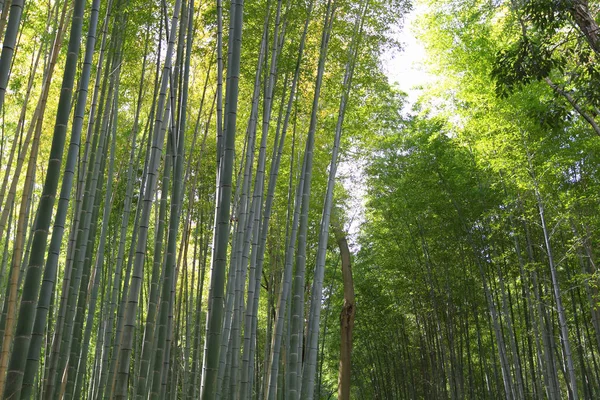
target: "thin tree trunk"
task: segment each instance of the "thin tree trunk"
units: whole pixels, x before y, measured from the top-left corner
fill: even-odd
[[[340,317],[341,340],[340,343],[340,357],[338,377],[338,400],[349,400],[351,388],[351,367],[352,339],[355,311],[354,288],[352,274],[350,253],[345,235],[342,233],[340,228],[336,228],[335,231],[341,256],[341,264],[344,292],[344,300]]]

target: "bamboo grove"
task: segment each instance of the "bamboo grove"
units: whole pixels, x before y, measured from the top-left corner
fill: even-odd
[[[229,0],[0,0],[0,392],[5,399],[258,399],[262,400],[349,399],[594,399],[600,397],[600,325],[598,264],[600,137],[600,5],[597,0],[423,0],[414,4],[401,0]],[[415,4],[419,15],[414,28],[426,48],[428,71],[435,77],[414,102],[389,81],[389,53],[402,47],[397,34]]]
[[[329,232],[345,241],[344,188],[336,184],[337,164],[366,129],[377,129],[379,122],[369,113],[369,103],[379,103],[378,90],[392,92],[381,70],[380,56],[386,47],[396,46],[391,34],[410,5],[399,1],[283,0],[212,2],[200,0],[149,1],[135,0],[5,0],[0,3],[0,119],[0,244],[3,248],[0,271],[0,391],[5,399],[197,399],[304,399],[318,396],[322,387],[337,393],[337,383],[322,380],[323,355],[319,353],[325,270],[339,251]],[[345,393],[349,393],[349,360],[342,371]]]
[[[366,216],[359,235],[354,270],[357,312],[352,360],[354,392],[357,398],[494,399],[594,399],[600,397],[600,328],[598,316],[598,174],[599,70],[598,23],[600,4],[596,1],[432,1],[421,3],[422,11],[415,25],[427,50],[427,61],[435,79],[408,113],[397,119],[393,112],[401,107],[402,94],[387,98],[391,106],[375,111],[388,124],[370,140],[369,159],[365,161],[367,196]],[[341,295],[338,272],[330,270],[332,313],[339,307]],[[332,366],[337,356],[333,352],[327,362]],[[329,330],[338,322],[330,321]]]

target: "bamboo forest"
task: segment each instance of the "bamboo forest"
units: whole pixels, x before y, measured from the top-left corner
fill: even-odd
[[[600,0],[0,0],[0,394],[2,399],[270,400],[431,399],[467,400],[600,399],[600,59]]]

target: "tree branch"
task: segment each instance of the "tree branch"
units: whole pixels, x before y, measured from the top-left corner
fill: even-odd
[[[543,78],[547,84],[556,92],[564,97],[573,107],[592,127],[597,135],[600,136],[600,127],[596,121],[578,105],[574,98],[567,92],[554,83],[548,78]]]

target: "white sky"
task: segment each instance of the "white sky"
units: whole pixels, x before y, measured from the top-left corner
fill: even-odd
[[[388,77],[391,84],[396,84],[400,89],[408,94],[408,100],[407,109],[414,104],[422,91],[420,87],[434,81],[434,76],[426,71],[425,61],[426,59],[426,52],[424,46],[416,37],[414,25],[418,16],[426,11],[426,5],[417,4],[411,12],[406,17],[404,27],[397,32],[394,37],[402,44],[403,48],[401,51],[395,50],[391,50],[384,53],[382,60],[384,71]]]

